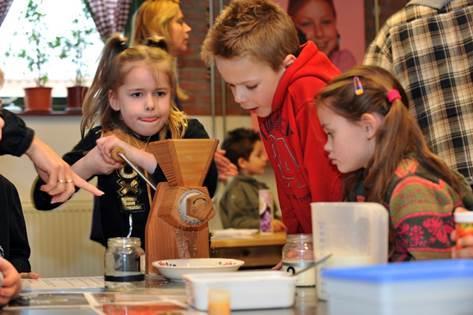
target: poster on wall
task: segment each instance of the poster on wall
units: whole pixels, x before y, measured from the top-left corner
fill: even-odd
[[[315,42],[319,49],[326,53],[332,61],[341,71],[345,71],[362,62],[365,50],[364,5],[364,0],[353,0],[349,1],[343,0],[276,0],[286,10],[292,18],[296,26],[305,36],[309,40]]]

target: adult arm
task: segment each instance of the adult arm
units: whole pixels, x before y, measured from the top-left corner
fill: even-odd
[[[96,140],[100,137],[101,132],[100,128],[94,128],[69,152],[63,156],[63,161],[69,165],[73,165],[81,159],[94,148],[96,144]],[[38,210],[50,210],[55,208],[61,205],[64,201],[52,203],[53,199],[54,198],[41,188],[45,185],[45,181],[42,178],[38,177],[33,184],[32,191],[33,202],[35,206]],[[81,180],[89,180],[92,178],[84,178]]]
[[[22,119],[16,115],[6,110],[2,109],[0,111],[0,116],[3,120],[3,128],[1,129],[0,152],[1,155],[7,154],[15,156],[20,156],[24,154],[30,146],[33,140],[34,136],[34,131],[30,128],[28,128]]]
[[[8,154],[16,156],[27,155],[33,163],[39,175],[45,183],[42,188],[46,192],[53,196],[53,201],[58,202],[62,202],[68,199],[74,193],[74,186],[84,189],[98,196],[102,193],[95,187],[85,181],[72,171],[70,167],[45,143],[35,135],[33,130],[27,127],[23,120],[16,115],[6,110],[1,110],[0,113],[4,122],[0,144],[0,154]]]

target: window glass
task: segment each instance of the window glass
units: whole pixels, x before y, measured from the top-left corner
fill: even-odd
[[[34,25],[35,29],[40,31],[46,42],[54,42],[57,37],[61,38],[62,45],[53,49],[45,49],[50,55],[44,67],[47,71],[48,79],[46,86],[53,87],[53,97],[63,97],[67,94],[66,87],[74,85],[74,81],[79,64],[83,63],[81,70],[85,77],[85,85],[89,85],[97,67],[98,60],[103,44],[93,22],[89,14],[85,12],[82,0],[33,0],[38,6],[38,11],[44,13],[44,28],[39,25]],[[26,48],[28,54],[33,52],[35,48],[25,31],[31,29],[32,25],[25,19],[24,14],[29,0],[15,0],[12,5],[3,23],[0,27],[0,36],[2,44],[0,46],[0,66],[5,74],[6,82],[1,92],[1,96],[24,97],[23,88],[35,86],[34,79],[35,77],[28,68],[26,60],[18,56],[22,48]],[[69,51],[67,58],[60,58],[65,39],[74,42],[73,34],[74,30],[80,30],[88,43],[83,51],[81,63],[73,59],[77,51],[73,49]],[[85,34],[85,30],[91,30],[90,34]]]

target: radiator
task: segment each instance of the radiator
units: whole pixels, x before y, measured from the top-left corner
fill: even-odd
[[[84,276],[103,275],[104,249],[101,245],[90,240],[89,235],[91,225],[92,201],[80,201],[70,200],[60,208],[49,211],[38,211],[30,204],[24,202],[23,207],[31,251],[30,261],[32,266],[32,271],[38,272],[42,277]]]

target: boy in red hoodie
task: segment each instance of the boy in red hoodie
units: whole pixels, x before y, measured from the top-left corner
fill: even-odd
[[[283,9],[269,0],[233,0],[221,13],[207,35],[202,47],[201,57],[208,63],[215,61],[218,70],[231,89],[235,100],[245,110],[256,113],[260,127],[261,137],[275,172],[283,221],[290,233],[312,233],[310,209],[310,203],[314,201],[341,201],[341,182],[337,171],[330,162],[323,149],[326,139],[315,110],[314,97],[330,80],[339,74],[338,70],[322,52],[310,41],[303,46],[299,47],[297,32],[290,18]]]

